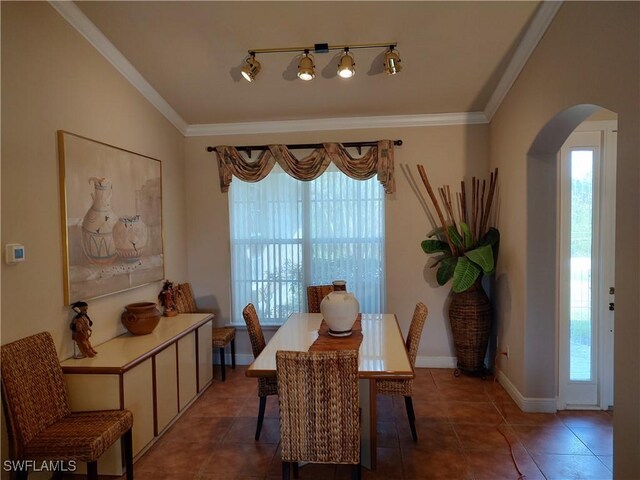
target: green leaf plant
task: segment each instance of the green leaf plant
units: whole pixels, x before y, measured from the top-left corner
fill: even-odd
[[[469,289],[484,275],[494,274],[497,257],[500,235],[497,229],[488,225],[498,177],[498,169],[491,173],[487,191],[486,180],[472,179],[471,198],[467,198],[467,194],[464,181],[461,182],[461,191],[454,193],[458,211],[454,211],[451,192],[448,185],[438,188],[439,201],[431,186],[423,166],[418,164],[418,171],[436,211],[440,225],[428,235],[427,239],[421,242],[422,251],[430,255],[438,255],[432,267],[437,267],[436,277],[438,284],[442,286],[452,280],[452,290],[457,293],[463,292]]]

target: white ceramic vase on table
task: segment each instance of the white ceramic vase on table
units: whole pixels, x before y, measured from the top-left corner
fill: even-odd
[[[353,326],[359,314],[359,303],[353,294],[345,291],[334,291],[326,295],[320,304],[320,310],[324,319],[329,327],[329,334],[335,336],[347,336],[351,335]]]

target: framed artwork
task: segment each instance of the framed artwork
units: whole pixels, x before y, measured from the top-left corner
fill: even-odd
[[[162,280],[164,276],[162,221],[162,190],[161,161],[65,131],[58,131],[58,138],[64,267],[64,304],[96,298]]]

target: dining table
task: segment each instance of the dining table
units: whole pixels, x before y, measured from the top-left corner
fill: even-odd
[[[401,329],[394,314],[360,314],[350,337],[334,337],[329,334],[322,315],[318,313],[293,313],[276,332],[259,355],[245,372],[248,377],[276,377],[276,352],[280,350],[299,351],[357,349],[359,353],[359,396],[361,411],[361,465],[371,470],[375,470],[377,457],[376,452],[377,447],[376,436],[377,427],[376,414],[376,380],[411,379],[416,375],[409,359]]]

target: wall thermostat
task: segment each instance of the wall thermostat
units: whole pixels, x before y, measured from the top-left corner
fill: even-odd
[[[5,252],[5,260],[7,264],[13,264],[25,261],[25,246],[18,244],[7,244]]]

